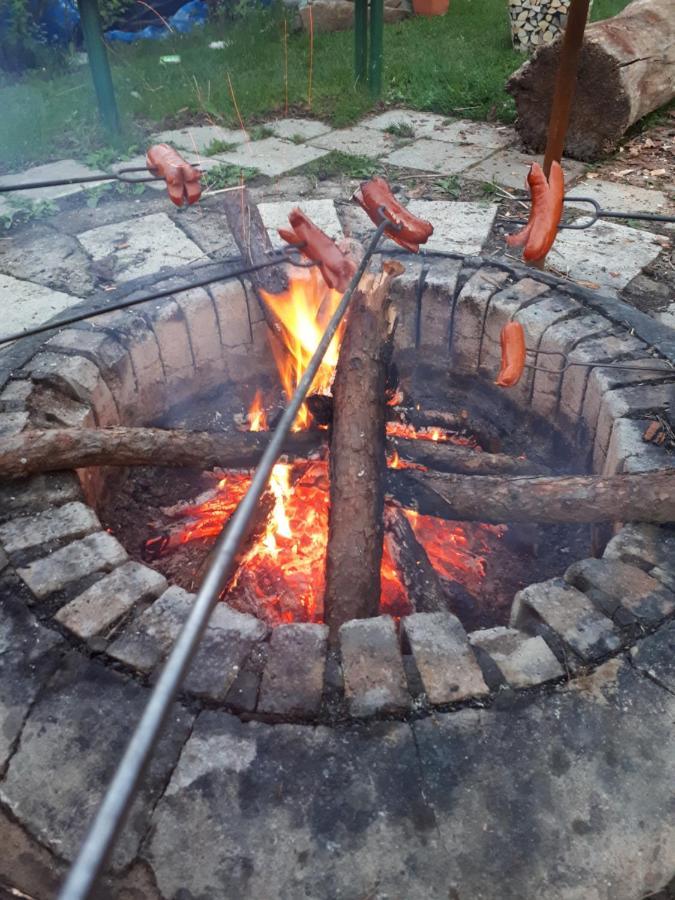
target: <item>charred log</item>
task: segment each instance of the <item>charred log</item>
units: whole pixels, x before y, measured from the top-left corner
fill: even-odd
[[[247,468],[256,465],[270,440],[270,432],[241,432],[227,434],[146,428],[112,427],[108,428],[78,428],[26,431],[4,440],[0,460],[0,477],[19,477],[43,472],[99,466],[120,466],[143,465],[239,468]],[[304,457],[321,446],[325,436],[315,431],[290,434],[284,442],[284,453],[292,457]]]
[[[251,265],[256,265],[269,261],[269,255],[274,251],[266,229],[256,205],[252,202],[247,188],[243,186],[239,189],[226,192],[222,195],[226,219],[238,248],[245,262]],[[288,278],[283,264],[258,270],[248,277],[257,289],[262,289],[270,293],[282,293],[288,289]]]
[[[391,506],[386,506],[384,512],[385,542],[416,612],[431,612],[442,611],[448,608],[447,597],[441,581],[423,547],[416,538],[412,527],[402,510]]]
[[[420,514],[458,521],[478,521],[490,523],[529,522],[558,523],[585,523],[626,521],[664,523],[675,521],[675,468],[656,471],[609,476],[513,477],[472,476],[389,469],[387,477],[387,492],[400,506],[417,510]]]
[[[334,409],[330,461],[330,508],[326,571],[325,618],[334,637],[341,624],[351,619],[377,615],[380,596],[380,570],[382,557],[385,455],[385,412],[384,393],[393,324],[388,296],[391,282],[404,268],[397,262],[384,262],[382,274],[365,274],[353,298],[334,380]]]
[[[510,456],[505,454],[485,453],[446,442],[399,438],[387,439],[387,450],[397,450],[401,458],[440,472],[483,475],[487,474],[540,475],[550,474],[550,468],[524,458]]]

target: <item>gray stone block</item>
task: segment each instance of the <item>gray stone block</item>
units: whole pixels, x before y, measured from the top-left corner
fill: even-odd
[[[346,696],[351,714],[358,717],[367,717],[378,713],[401,712],[409,709],[410,703],[395,624],[390,616],[382,616],[377,618],[353,620],[341,626],[339,634]]]
[[[90,406],[94,412],[97,424],[102,427],[109,425],[119,424],[119,414],[113,397],[98,368],[89,360],[80,356],[68,356],[56,353],[42,352],[31,361],[28,368],[34,381],[46,383],[76,400]]]
[[[422,138],[406,146],[393,151],[386,156],[384,161],[390,165],[430,172],[436,172],[445,176],[461,172],[490,154],[492,151],[476,146],[455,144]],[[341,132],[334,132],[337,136]]]
[[[253,341],[245,290],[243,286],[238,280],[227,280],[210,288],[210,292],[213,299],[219,324],[221,340],[224,347],[233,347],[241,345],[249,345]]]
[[[432,704],[444,704],[486,695],[489,691],[464,629],[459,620],[449,613],[416,613],[405,618],[403,624],[427,697]]]
[[[652,409],[667,415],[671,409],[675,411],[675,384],[651,384],[610,390],[603,394],[598,414],[595,435],[595,444],[607,451],[615,420],[622,418],[634,419]],[[591,428],[591,422],[587,419],[588,424]]]
[[[195,596],[177,586],[171,586],[146,610],[128,624],[120,636],[110,646],[106,651],[109,656],[147,674],[160,663],[171,647],[191,610]]]
[[[185,317],[194,360],[195,371],[200,388],[205,390],[222,384],[225,376],[225,371],[219,325],[211,295],[204,289],[198,288],[193,290],[179,293],[175,298]]]
[[[639,567],[658,580],[662,580],[664,573],[670,573],[675,579],[675,531],[669,528],[646,524],[627,524],[609,541],[602,556],[606,559],[615,560]]]
[[[70,428],[79,427],[92,427],[96,426],[96,420],[92,407],[87,403],[83,403],[76,400],[46,383],[32,384],[33,389],[27,403],[29,414],[30,428],[51,428],[58,426]]]
[[[79,480],[73,473],[51,473],[36,475],[0,484],[0,520],[5,520],[19,514],[30,514],[69,502],[81,500],[82,492]]]
[[[418,317],[417,290],[421,272],[426,266],[421,261],[415,261],[406,264],[405,271],[393,281],[390,291],[390,297],[396,311],[397,323],[394,338],[395,349],[401,351],[408,350],[416,346]]]
[[[586,559],[575,563],[565,572],[565,581],[586,593],[598,608],[620,625],[630,625],[636,622],[646,625],[656,625],[675,610],[675,595],[658,581],[639,568],[613,559]]]
[[[78,303],[82,302],[82,298],[48,288],[29,280],[25,280],[0,273],[0,301],[3,305],[3,332],[21,331],[46,321]]]
[[[0,580],[0,683],[3,687],[0,691],[0,771],[4,768],[19,736],[26,716],[39,691],[51,675],[59,660],[58,650],[66,648],[65,642],[58,634],[43,627],[27,609],[21,597],[16,579],[4,575]]]
[[[256,643],[264,639],[269,630],[263,622],[251,615],[239,612],[221,601],[216,605],[184,683],[184,689],[195,695],[218,701],[224,700],[245,661]]]
[[[0,437],[8,438],[19,434],[27,426],[29,419],[29,415],[27,411],[10,412],[0,413]]]
[[[453,327],[451,355],[453,371],[460,373],[471,374],[477,372],[480,358],[480,349],[488,305],[491,299],[508,278],[507,273],[498,269],[484,266],[471,276],[463,287],[456,300]]]
[[[266,666],[263,674],[258,711],[264,713],[288,716],[313,716],[319,712],[322,698],[326,660],[328,630],[325,625],[305,623],[278,625],[273,631]]]
[[[560,664],[542,637],[538,636],[531,637],[515,629],[503,627],[495,627],[470,633],[469,640],[472,646],[482,648],[494,662],[504,677],[507,683],[513,687],[530,687],[563,676],[564,672]]]
[[[80,538],[101,528],[98,518],[90,507],[80,502],[72,502],[36,515],[12,520],[0,526],[0,541],[9,554],[38,547],[53,541]]]
[[[420,317],[420,346],[432,352],[438,364],[442,365],[450,350],[450,329],[455,288],[461,269],[461,261],[444,260],[431,266],[427,274],[421,300]]]
[[[612,419],[621,417],[629,413],[633,414],[666,404],[675,391],[675,385],[655,385],[651,383],[659,380],[659,374],[648,370],[642,374],[638,371],[598,367],[592,369],[589,375],[582,413],[589,430],[598,432],[598,439],[603,448],[607,448]],[[641,359],[631,359],[626,362],[631,367],[663,368],[665,378],[671,370],[665,361],[649,357]],[[643,386],[639,386],[642,381],[651,382]]]
[[[114,537],[106,532],[97,532],[71,544],[18,570],[19,575],[38,599],[42,599],[72,583],[88,575],[103,571],[109,571],[127,560],[126,551]]]
[[[33,389],[33,385],[30,380],[21,380],[9,381],[0,394],[0,412],[20,412],[25,410],[26,403]]]
[[[137,603],[159,596],[167,587],[166,579],[158,572],[131,560],[101,579],[59,610],[54,618],[80,638],[87,639],[102,632],[132,609]]]
[[[648,419],[619,418],[614,420],[601,474],[606,476],[619,473],[634,473],[669,468],[673,462],[672,457],[663,447],[644,441],[644,433],[654,420]],[[601,446],[596,441],[596,451]]]
[[[433,200],[411,200],[408,205],[409,211],[414,215],[431,222],[435,230],[424,246],[429,253],[436,251],[461,253],[467,255],[480,254],[491,233],[498,208],[496,204],[491,204],[472,202]],[[431,268],[432,273],[438,265],[436,262]]]
[[[156,337],[164,374],[168,401],[176,403],[186,398],[194,388],[195,366],[186,320],[182,310],[174,299],[169,298],[154,303],[150,309],[148,304],[140,307],[152,328]]]
[[[590,662],[619,649],[621,645],[619,633],[610,619],[598,611],[589,598],[557,577],[546,582],[530,585],[515,595],[509,622],[513,627],[537,633],[540,623],[550,630],[543,635],[557,637],[563,645],[570,648],[585,662]]]
[[[62,667],[35,704],[23,729],[20,747],[14,755],[0,789],[0,800],[29,831],[66,861],[73,858],[96,811],[129,739],[131,730],[141,717],[148,699],[148,691],[140,685],[72,653],[66,666]],[[193,716],[175,706],[170,713],[171,727],[166,729],[155,749],[126,823],[113,850],[112,865],[116,870],[127,866],[133,859],[146,832],[152,809],[163,790],[190,729]]]
[[[636,668],[658,681],[670,691],[675,694],[675,622],[671,622],[665,624],[653,634],[638,642],[631,650],[631,656],[633,664]]]

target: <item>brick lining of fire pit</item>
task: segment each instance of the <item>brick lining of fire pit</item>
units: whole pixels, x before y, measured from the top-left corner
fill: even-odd
[[[675,613],[675,535],[667,528],[626,524],[609,543],[602,558],[576,561],[562,577],[526,587],[514,599],[510,625],[466,633],[459,621],[447,613],[417,613],[403,620],[400,638],[391,617],[350,621],[341,630],[340,660],[327,651],[327,628],[318,624],[282,624],[272,631],[258,619],[219,603],[184,688],[188,694],[240,714],[280,720],[315,720],[343,708],[352,716],[396,715],[484,699],[504,685],[521,690],[572,675],[624,650]],[[0,431],[7,435],[27,427],[144,424],[163,414],[169,406],[223,385],[273,375],[274,368],[257,299],[241,283],[235,281],[100,318],[91,326],[64,330],[46,342],[0,394]],[[37,617],[69,636],[84,652],[104,655],[116,666],[149,678],[158,669],[190,608],[194,597],[128,556],[117,539],[102,529],[94,509],[104,488],[105,472],[89,469],[76,475],[46,475],[2,487],[2,566],[13,565]],[[416,345],[458,373],[492,379],[499,366],[499,329],[512,318],[523,323],[530,348],[564,352],[578,360],[629,360],[653,367],[658,356],[626,328],[585,305],[565,283],[521,271],[515,276],[483,260],[412,262],[395,289],[401,305],[397,350]],[[561,374],[529,373],[509,395],[518,406],[546,417],[567,434],[597,474],[633,472],[672,466],[672,458],[661,448],[642,441],[649,415],[672,409],[673,375],[664,359],[664,373],[575,368]],[[418,313],[420,266],[428,269]],[[558,357],[544,357],[548,369],[561,369]]]

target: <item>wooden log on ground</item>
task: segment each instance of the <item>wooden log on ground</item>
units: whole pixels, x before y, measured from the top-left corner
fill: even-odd
[[[416,538],[412,527],[401,509],[386,505],[384,513],[385,542],[398,571],[414,609],[418,612],[431,612],[444,611],[448,609],[447,597],[440,578],[433,567],[425,550]]]
[[[205,469],[217,466],[224,468],[249,468],[257,464],[271,437],[271,432],[208,433],[148,428],[111,427],[107,428],[76,428],[27,431],[3,440],[0,452],[0,477],[20,477],[43,472],[84,468],[91,466],[130,466],[135,465],[196,467]],[[288,435],[282,451],[289,456],[301,458],[318,449],[325,439],[325,435],[317,432],[301,432]]]
[[[387,261],[379,275],[366,273],[352,299],[333,386],[334,408],[330,461],[330,508],[326,566],[326,585],[324,597],[325,619],[335,640],[339,626],[350,619],[378,615],[380,596],[380,569],[382,560],[385,454],[385,414],[384,389],[393,323],[388,295],[391,281],[404,270],[400,263]]]
[[[539,475],[550,474],[548,467],[524,458],[509,456],[505,454],[486,453],[447,442],[400,438],[387,438],[387,451],[397,450],[401,458],[440,472],[483,475],[488,474]]]
[[[511,477],[473,476],[389,469],[387,475],[387,492],[400,506],[417,510],[421,514],[457,521],[477,521],[489,523],[530,522],[555,523],[634,522],[675,523],[675,468],[661,470],[610,476]]]
[[[611,152],[629,127],[650,112],[669,102],[675,95],[675,13],[672,0],[634,0],[618,15],[587,26],[581,53],[578,78],[565,146],[566,155],[579,160],[595,160]],[[552,98],[561,45],[560,40],[544,47],[513,74],[507,83],[507,90],[514,96],[518,114],[516,127],[526,146],[539,153],[545,146]]]

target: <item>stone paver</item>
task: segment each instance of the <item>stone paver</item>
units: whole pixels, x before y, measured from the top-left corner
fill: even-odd
[[[485,182],[493,182],[507,188],[520,192],[526,192],[526,178],[530,167],[533,161],[542,161],[538,155],[530,155],[511,149],[507,149],[489,156],[481,162],[466,171],[465,176],[469,180]],[[582,164],[565,158],[562,162],[567,186],[580,175],[584,168]]]
[[[286,118],[277,120],[267,123],[274,133],[276,137],[292,141],[297,138],[301,138],[305,140],[319,136],[331,131],[331,126],[316,120],[297,118]]]
[[[450,251],[470,255],[480,253],[491,231],[498,208],[493,204],[484,205],[480,203],[413,200],[407,205],[410,212],[431,222],[434,227],[434,232],[425,245],[425,249],[431,252],[435,250]]]
[[[619,634],[612,621],[597,610],[589,597],[557,578],[526,587],[515,595],[510,618],[510,625],[537,634],[541,623],[551,631],[545,630],[544,637],[557,637],[585,661],[592,661],[620,648]]]
[[[333,200],[327,199],[311,200],[264,202],[257,205],[273,246],[279,248],[289,246],[278,234],[278,228],[289,228],[288,215],[294,208],[298,207],[320,228],[330,237],[337,240],[344,236],[341,224]]]
[[[398,139],[373,129],[358,125],[351,128],[333,131],[325,135],[311,139],[311,146],[327,151],[338,151],[349,154],[376,158],[381,156],[395,147]]]
[[[273,630],[267,662],[263,675],[258,706],[258,712],[288,716],[310,716],[319,713],[323,690],[328,632],[327,626],[308,623],[297,623],[278,626]]]
[[[325,155],[328,151],[318,145],[314,146],[315,140],[312,141],[312,146],[305,144],[298,145],[272,137],[239,145],[234,149],[218,154],[214,159],[235,165],[257,169],[261,174],[271,177],[277,176],[306,164]],[[316,142],[323,139],[317,137]]]
[[[618,291],[624,287],[645,267],[655,260],[662,250],[662,243],[650,232],[608,222],[599,222],[592,227],[592,232],[565,230],[560,232],[548,258],[550,265],[579,281]]]
[[[605,210],[635,212],[653,212],[665,214],[668,207],[668,198],[662,191],[637,187],[630,184],[625,184],[597,179],[584,179],[576,185],[569,193],[565,206],[583,211],[592,211],[592,206],[587,203],[574,204],[574,197],[587,197],[595,199]]]
[[[37,283],[48,289],[84,298],[94,290],[95,280],[89,269],[89,259],[76,238],[45,223],[35,222],[27,229],[12,229],[2,239],[2,252],[0,256],[0,271],[20,279]]]
[[[448,143],[429,139],[420,139],[411,144],[390,152],[385,158],[385,162],[391,165],[423,171],[447,174],[453,174],[462,172],[492,152],[481,147]]]
[[[501,149],[514,142],[515,138],[512,128],[502,126],[497,126],[487,123],[468,120],[457,120],[436,131],[433,136],[435,140],[457,143],[466,146],[475,146],[491,150]]]
[[[165,213],[156,213],[145,217],[102,226],[82,233],[78,236],[82,245],[95,261],[112,259],[111,279],[123,282],[142,276],[158,273],[163,267],[172,268],[185,266],[196,259],[202,258],[202,250],[184,234]]]
[[[415,138],[432,138],[436,137],[436,132],[444,128],[445,124],[449,122],[449,118],[433,113],[402,109],[392,109],[373,117],[364,119],[360,124],[365,127],[383,131],[390,127],[401,124],[406,125],[413,129]]]
[[[40,182],[44,181],[84,177],[104,173],[71,159],[66,159],[33,167],[16,174],[0,176],[0,186],[5,186],[21,182]],[[82,184],[72,184],[13,192],[12,196],[34,202],[60,199],[78,193],[84,189]],[[96,186],[102,182],[93,182],[88,187]]]
[[[613,559],[636,566],[650,573],[652,568],[659,567],[664,570],[670,568],[675,572],[675,530],[648,524],[626,524],[608,543],[603,554],[604,558]]]
[[[662,619],[675,611],[675,595],[658,581],[639,568],[626,563],[610,559],[585,559],[572,564],[565,573],[565,580],[570,584],[584,591],[601,610],[619,624],[628,625],[636,621],[648,625],[658,624]]]
[[[159,596],[167,587],[166,579],[158,572],[131,560],[98,581],[58,611],[54,618],[80,638],[86,639],[102,632],[124,615],[138,603]]]
[[[42,599],[72,583],[84,577],[98,572],[110,570],[126,561],[127,553],[115,537],[106,532],[96,532],[22,568],[18,569],[19,575],[38,599]]]
[[[152,135],[149,140],[150,144],[161,143],[168,143],[183,151],[187,151],[186,158],[192,162],[203,162],[201,156],[208,147],[215,141],[236,144],[241,144],[247,142],[247,135],[240,129],[230,129],[215,125],[206,125],[202,126],[190,126],[183,129],[168,130]],[[129,161],[121,165],[130,165]]]
[[[449,613],[418,613],[407,616],[403,621],[403,626],[412,650],[413,656],[429,701],[434,704],[444,704],[486,695],[488,690],[479,665],[472,651],[466,633],[459,620]]]
[[[141,716],[148,698],[147,689],[73,653],[35,705],[23,729],[20,747],[12,759],[0,789],[0,799],[30,831],[62,857],[72,859],[97,808],[129,739],[131,729]],[[146,829],[153,804],[158,799],[189,731],[192,715],[176,707],[171,712],[169,724],[156,747],[130,815],[113,851],[112,863],[115,868],[126,866],[134,857]]]
[[[16,515],[27,515],[67,503],[82,499],[82,492],[79,480],[74,473],[57,473],[59,474],[37,475],[0,484],[0,521],[4,521]]]
[[[631,650],[631,657],[633,665],[641,671],[656,679],[675,694],[675,622],[668,622],[655,633],[638,642]]]
[[[513,687],[529,687],[563,676],[564,672],[559,662],[541,636],[530,637],[515,629],[504,627],[496,627],[474,632],[469,635],[469,641],[473,647],[479,647],[485,651],[495,663],[509,685]]]
[[[359,717],[367,717],[377,713],[398,712],[408,709],[410,702],[395,624],[390,616],[381,616],[376,618],[353,620],[340,627],[340,643],[346,696],[352,715]]]
[[[0,274],[0,301],[3,311],[2,334],[21,330],[43,322],[71,307],[82,302],[82,298],[51,289],[40,284],[23,280],[4,274]]]
[[[0,770],[4,767],[18,737],[31,705],[41,688],[53,672],[59,660],[57,651],[67,648],[62,638],[54,632],[43,627],[28,610],[16,577],[5,574],[0,579],[0,682],[2,686],[0,693]]]
[[[0,526],[0,542],[9,554],[38,547],[49,542],[83,537],[101,527],[98,517],[90,507],[80,502],[73,502],[32,516],[12,520]]]

